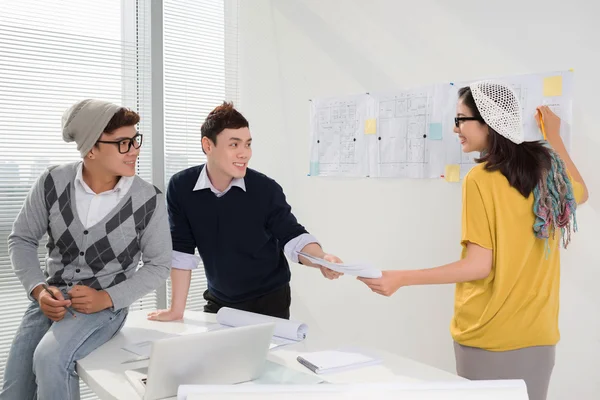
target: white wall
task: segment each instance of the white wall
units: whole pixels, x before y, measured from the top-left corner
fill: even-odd
[[[595,1],[529,1],[423,0],[419,1],[377,0],[242,0],[240,28],[241,108],[250,121],[256,149],[252,166],[277,179],[283,186],[299,220],[324,243],[325,249],[347,260],[370,260],[385,269],[427,268],[456,260],[460,252],[460,185],[437,180],[398,180],[308,178],[308,98],[482,77],[574,68],[576,79],[573,157],[587,181],[593,198],[578,213],[580,229],[569,251],[563,254],[561,317],[562,340],[558,347],[550,399],[594,399],[600,392],[598,361],[600,357],[600,316],[593,308],[600,303],[600,292],[595,288],[600,277],[597,232],[600,187],[592,158],[599,146],[596,117],[600,104],[596,94],[600,86],[599,27],[594,24],[600,8]],[[377,296],[349,276],[334,282],[327,281],[316,271],[300,266],[293,266],[293,317],[306,321],[312,331],[340,338],[340,342],[375,346],[454,372],[454,358],[448,329],[453,307],[453,286],[404,288],[391,298]]]

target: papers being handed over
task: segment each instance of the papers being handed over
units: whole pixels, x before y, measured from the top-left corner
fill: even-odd
[[[272,341],[271,348],[277,347],[283,345],[292,344],[305,339],[309,328],[306,324],[294,321],[264,315],[235,309],[226,307],[222,307],[217,314],[217,322],[224,327],[236,327],[271,322],[275,323],[274,335]]]
[[[382,274],[381,270],[377,269],[370,265],[361,263],[346,264],[342,263],[333,263],[320,258],[318,258],[303,252],[299,252],[299,254],[315,264],[321,265],[334,271],[354,276],[365,278],[380,278]]]

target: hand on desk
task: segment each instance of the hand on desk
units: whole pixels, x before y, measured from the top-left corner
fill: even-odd
[[[107,292],[103,291],[99,291],[90,287],[82,285],[75,285],[68,293],[71,299],[72,308],[77,311],[86,314],[90,314],[98,312],[113,306],[112,300]]]
[[[154,311],[148,314],[148,320],[161,321],[163,322],[179,320],[183,319],[183,313],[176,312],[170,309],[165,310],[160,310]]]
[[[318,267],[320,268],[322,275],[326,278],[331,280],[336,279],[343,275],[343,273],[337,272],[323,266]],[[325,254],[323,258],[325,260],[332,263],[342,263],[342,260],[336,256],[329,254]]]
[[[357,279],[364,283],[374,292],[384,296],[390,296],[396,292],[400,287],[404,286],[401,273],[403,271],[392,270],[387,271],[382,271],[382,277],[373,279],[369,278],[364,278],[358,277]]]

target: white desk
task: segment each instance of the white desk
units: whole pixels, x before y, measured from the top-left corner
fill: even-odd
[[[215,314],[187,311],[183,321],[169,323],[148,321],[146,311],[136,311],[129,314],[127,321],[121,332],[108,342],[77,363],[77,371],[82,380],[103,400],[131,400],[140,398],[124,375],[125,370],[148,366],[148,360],[122,364],[134,356],[121,348],[128,344],[157,338],[166,333],[180,333],[195,327],[217,322]],[[377,352],[384,360],[383,364],[335,374],[329,374],[324,377],[327,381],[334,383],[409,382],[428,381],[463,381],[463,379],[453,374],[404,358],[389,353]],[[296,357],[299,352],[318,350],[323,349],[310,347],[310,329],[309,338],[304,342],[271,350],[268,359],[293,369],[304,372],[311,373],[296,361]],[[337,345],[332,341],[330,349]]]

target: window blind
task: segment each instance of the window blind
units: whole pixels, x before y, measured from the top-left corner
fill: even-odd
[[[100,98],[127,106],[140,113],[141,119],[138,129],[144,134],[144,144],[138,163],[138,174],[147,181],[152,181],[152,88],[150,54],[150,6],[162,3],[145,0],[80,0],[75,8],[71,2],[47,2],[40,0],[3,0],[0,18],[0,313],[3,319],[0,329],[0,384],[3,379],[5,363],[13,336],[28,302],[23,289],[11,270],[6,240],[16,216],[31,185],[47,166],[80,159],[74,146],[61,141],[60,120],[64,110],[78,100],[85,98]],[[164,6],[164,137],[154,138],[165,142],[165,182],[177,171],[205,161],[200,144],[200,126],[209,111],[224,100],[238,101],[238,38],[237,22],[238,0],[165,1]],[[203,269],[194,272],[188,309],[201,309],[206,282]],[[131,309],[154,309],[157,305],[156,293],[152,293],[133,305]],[[43,239],[40,244],[39,259],[42,264],[45,252]],[[88,391],[83,391],[82,398],[96,398]]]
[[[238,35],[237,22],[238,4],[237,0],[164,0],[164,63],[165,183],[175,173],[188,167],[204,163],[206,159],[202,151],[200,128],[208,113],[225,100],[238,103]],[[202,295],[207,286],[204,271],[201,267],[194,271],[187,304],[188,309],[201,311],[204,302]],[[171,289],[169,280],[167,298],[170,303]]]
[[[14,335],[29,301],[22,286],[13,273],[8,255],[7,238],[13,223],[33,182],[49,165],[65,163],[80,159],[74,144],[63,143],[61,132],[61,118],[63,111],[77,101],[87,98],[99,98],[129,107],[139,112],[142,120],[139,129],[144,135],[144,144],[140,158],[138,172],[144,179],[150,180],[151,131],[146,116],[149,112],[149,68],[148,35],[146,2],[133,0],[81,0],[76,2],[35,0],[3,0],[0,15],[0,313],[2,320],[0,327],[0,383],[3,379],[6,358]],[[149,294],[131,308],[156,308],[156,294]],[[39,248],[39,258],[41,265],[45,256],[44,239]],[[89,391],[83,391],[82,398],[93,398]]]

